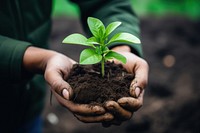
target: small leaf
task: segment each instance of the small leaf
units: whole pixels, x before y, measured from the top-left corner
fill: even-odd
[[[99,19],[91,17],[88,17],[87,21],[89,28],[93,35],[97,38],[101,38],[101,34],[103,34],[99,32],[103,32],[104,35],[105,31],[105,26],[104,25]]]
[[[95,64],[101,61],[102,60],[102,56],[96,53],[94,49],[86,49],[82,51],[80,57],[80,64]]]
[[[125,59],[127,58],[122,55],[116,52],[110,50],[105,56],[106,60],[113,59],[114,58],[120,61],[125,64],[127,60]]]
[[[87,43],[87,38],[84,36],[80,34],[76,33],[75,33],[73,34],[72,34],[66,37],[63,41],[63,43],[72,44],[76,44],[88,46],[92,46],[93,48],[93,44],[91,44]]]
[[[120,25],[121,25],[121,22],[115,21],[117,22],[113,22],[109,24],[106,28],[106,34],[105,32],[106,36],[106,37],[111,33]]]
[[[109,52],[110,51],[108,47],[102,47],[102,52],[105,54]]]
[[[98,45],[95,49],[96,53],[100,55],[102,55],[102,52],[100,47]]]
[[[93,36],[94,37],[89,37],[91,38],[87,39],[87,43],[94,44],[99,44],[98,40]]]
[[[129,43],[133,43],[140,44],[140,42],[141,44],[140,39],[133,35],[129,33],[117,33],[119,34],[115,34],[110,40],[107,45],[108,45],[114,42]]]

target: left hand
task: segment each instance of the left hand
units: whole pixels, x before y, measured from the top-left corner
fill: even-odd
[[[105,108],[114,115],[114,119],[112,121],[104,122],[101,124],[105,127],[107,127],[113,124],[115,125],[119,125],[124,121],[131,119],[132,116],[134,112],[138,110],[142,105],[143,104],[144,88],[146,87],[148,80],[148,70],[149,68],[147,63],[145,60],[130,52],[130,48],[127,46],[118,46],[112,49],[112,50],[121,54],[125,56],[127,60],[127,62],[126,64],[122,64],[125,69],[130,73],[134,74],[135,76],[130,86],[130,93],[131,97],[126,97],[120,98],[117,102],[113,101],[107,101],[105,105]],[[118,64],[120,63],[120,62],[116,60],[113,61]]]

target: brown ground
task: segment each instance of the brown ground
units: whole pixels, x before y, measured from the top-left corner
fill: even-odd
[[[47,96],[47,104],[44,113],[44,133],[109,133],[113,132],[118,133],[200,133],[200,109],[199,105],[200,101],[200,70],[199,72],[200,64],[200,21],[191,21],[185,18],[173,17],[164,18],[146,18],[141,20],[142,40],[144,48],[145,57],[150,66],[149,80],[149,84],[146,90],[143,107],[138,111],[136,112],[131,120],[124,123],[120,126],[112,126],[109,128],[104,128],[99,124],[87,124],[80,122],[69,112],[58,104],[54,98],[53,102],[53,106],[49,106],[49,93]],[[51,48],[65,54],[78,61],[78,57],[82,47],[77,46],[61,45],[61,42],[65,36],[75,32],[82,32],[79,22],[75,19],[63,18],[58,18],[54,20],[53,26],[53,30],[51,38]]]

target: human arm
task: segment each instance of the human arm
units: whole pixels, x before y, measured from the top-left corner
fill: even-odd
[[[4,36],[0,35],[0,60],[1,58],[0,67],[0,81],[2,82],[9,83],[13,83],[20,82],[24,80],[23,75],[23,70],[21,66],[23,58],[24,51],[28,48],[27,47],[31,46],[31,44],[27,42],[22,41],[14,39]]]

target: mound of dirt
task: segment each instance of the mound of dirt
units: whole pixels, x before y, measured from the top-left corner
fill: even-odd
[[[87,65],[82,65],[76,64],[74,65],[67,81],[71,86],[74,91],[74,96],[73,100],[75,103],[88,104],[104,104],[105,101],[113,100],[116,101],[120,98],[130,96],[129,93],[130,84],[134,77],[132,74],[128,74],[125,69],[123,69],[122,65],[117,65],[113,63],[109,62],[105,62],[105,75],[103,78],[100,72],[101,70],[101,64]]]

